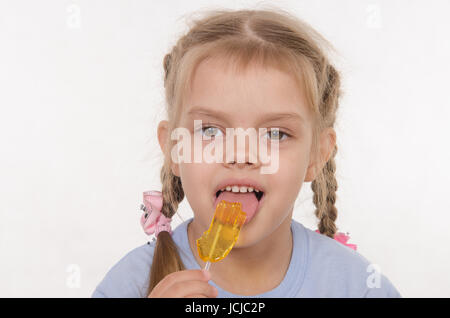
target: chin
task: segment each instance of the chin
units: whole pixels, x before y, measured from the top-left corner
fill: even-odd
[[[238,238],[234,246],[234,248],[244,248],[249,247],[256,244],[265,238],[264,232],[265,231],[260,229],[264,229],[264,227],[259,225],[258,226],[256,222],[254,223],[250,223],[244,226],[241,230]],[[256,225],[257,226],[252,226],[252,225]]]

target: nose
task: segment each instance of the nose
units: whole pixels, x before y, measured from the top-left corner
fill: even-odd
[[[239,163],[235,161],[230,162],[224,164],[229,168],[236,167],[240,169],[247,167],[253,167],[257,164],[254,163],[248,162]]]
[[[224,166],[228,168],[235,168],[242,169],[246,168],[251,169],[258,169],[261,165],[260,161],[258,157],[257,151],[249,151],[249,147],[248,145],[244,148],[238,149],[237,153],[227,154],[224,162]]]

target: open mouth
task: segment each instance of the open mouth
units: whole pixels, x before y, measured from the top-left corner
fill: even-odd
[[[252,192],[256,197],[258,201],[260,201],[264,194],[265,193],[262,191],[257,192],[255,191]],[[221,193],[225,191],[219,190],[218,192],[217,190],[215,197],[217,198],[220,194]]]
[[[241,203],[241,207],[242,211],[246,213],[246,219],[244,223],[245,224],[249,223],[259,211],[265,199],[265,192],[252,186],[240,186],[234,185],[232,186],[227,186],[218,190],[215,194],[214,206],[217,207],[219,200],[225,200],[229,202],[237,202]]]

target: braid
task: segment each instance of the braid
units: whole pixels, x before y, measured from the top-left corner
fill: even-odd
[[[337,152],[337,145],[335,145],[331,156],[323,168],[317,179],[312,182],[311,187],[314,193],[313,200],[316,207],[315,214],[319,220],[318,228],[321,234],[324,234],[333,239],[337,229],[335,223],[337,216],[337,210],[335,206],[336,199],[337,183],[335,176],[336,166],[334,158]],[[340,78],[339,74],[331,64],[327,64],[325,68],[325,73],[326,79],[322,93],[321,106],[321,113],[324,118],[329,127],[334,123],[336,111],[338,107],[338,100],[341,94],[340,89]]]
[[[151,292],[156,285],[167,275],[173,272],[184,270],[185,267],[180,257],[175,243],[170,233],[164,231],[159,233],[154,251],[152,267],[150,273],[150,282],[147,292],[147,296]],[[163,203],[161,213],[170,219],[176,212],[179,204],[184,198],[184,193],[181,182],[181,179],[173,174],[166,163],[162,168],[160,173],[162,185],[162,191]]]
[[[163,185],[162,190],[163,203],[161,213],[167,217],[170,218],[175,214],[178,208],[179,203],[183,200],[184,196],[184,192],[182,187],[181,178],[175,175],[171,172],[170,168],[163,167],[160,174],[162,185]]]
[[[316,206],[315,214],[319,220],[318,228],[321,234],[324,234],[333,239],[336,232],[337,232],[337,228],[335,224],[337,217],[337,210],[335,206],[336,199],[337,183],[335,176],[336,166],[334,157],[337,151],[337,145],[334,149],[332,156],[323,169],[321,174],[317,179],[312,182],[311,186],[314,193],[313,201]]]

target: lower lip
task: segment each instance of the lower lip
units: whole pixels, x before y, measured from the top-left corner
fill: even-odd
[[[255,211],[255,213],[249,215],[248,214],[244,223],[244,225],[250,222],[259,211],[263,202],[265,198],[266,194],[264,193],[260,200],[258,201],[258,205]],[[215,205],[217,197],[215,195],[213,198],[213,203],[215,209]]]

